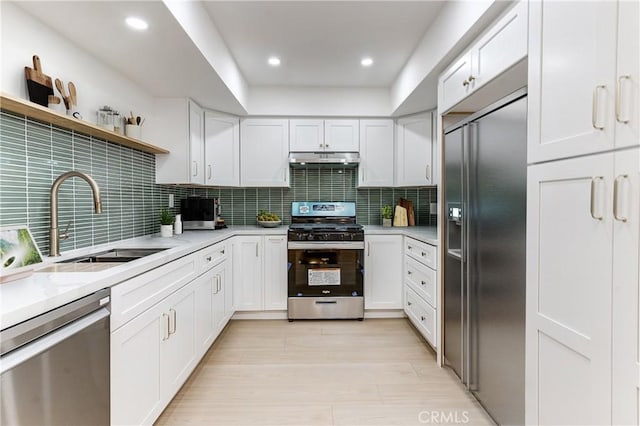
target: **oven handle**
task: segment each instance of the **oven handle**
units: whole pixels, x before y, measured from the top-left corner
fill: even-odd
[[[317,300],[316,299],[315,304],[337,304],[337,300]]]
[[[356,250],[364,250],[364,242],[288,242],[287,249],[300,250],[321,250],[325,249]]]

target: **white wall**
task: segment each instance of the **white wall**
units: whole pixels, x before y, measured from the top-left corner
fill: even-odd
[[[84,120],[92,123],[96,123],[96,111],[105,104],[121,112],[133,111],[137,115],[147,117],[152,113],[153,98],[135,84],[65,38],[12,3],[0,1],[0,90],[15,97],[28,99],[24,69],[25,65],[32,68],[32,57],[35,53],[40,57],[44,73],[53,79],[58,78],[63,81],[68,95],[68,82],[73,81],[77,89],[78,105],[75,109],[82,114]],[[56,107],[58,111],[64,113],[65,109],[62,103]],[[60,96],[56,89],[54,84],[55,96]],[[141,138],[145,139],[143,126]]]
[[[390,113],[390,100],[388,88],[332,88],[318,87],[314,88],[304,87],[297,88],[287,87],[259,87],[254,86],[251,89],[247,111],[251,115],[313,116],[379,116],[388,117]]]
[[[164,3],[212,67],[241,105],[246,109],[249,88],[224,40],[211,20],[204,5],[199,2],[188,1],[164,0]]]

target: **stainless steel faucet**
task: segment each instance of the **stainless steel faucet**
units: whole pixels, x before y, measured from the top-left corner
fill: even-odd
[[[69,178],[74,177],[79,177],[85,180],[90,186],[92,190],[95,209],[96,214],[102,213],[102,207],[99,187],[95,180],[87,174],[76,171],[69,171],[59,176],[54,182],[51,188],[50,213],[50,235],[49,256],[59,256],[59,242],[61,238],[59,234],[58,225],[58,192],[62,183]],[[68,237],[67,233],[65,231],[64,239]]]

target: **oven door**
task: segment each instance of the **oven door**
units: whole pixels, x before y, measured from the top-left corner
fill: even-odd
[[[362,264],[364,249],[364,242],[288,242],[288,297],[314,297],[363,296],[363,268]]]

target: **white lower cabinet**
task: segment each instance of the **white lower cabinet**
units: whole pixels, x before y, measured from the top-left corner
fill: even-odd
[[[112,315],[118,320],[112,324],[111,343],[111,422],[118,425],[152,424],[178,391],[233,314],[233,306],[226,293],[231,291],[227,280],[229,263],[225,241],[179,259],[120,284],[112,289]],[[217,264],[210,263],[208,259],[216,259]]]
[[[287,239],[285,235],[268,235],[266,236],[239,236],[234,238],[233,246],[234,300],[235,311],[285,310],[287,299]]]
[[[264,310],[287,310],[287,238],[284,234],[279,236],[264,236]]]
[[[371,235],[365,236],[364,283],[365,309],[402,309],[402,236],[396,235]]]
[[[196,364],[194,341],[194,293],[192,285],[187,285],[111,334],[111,424],[152,424],[182,385]]]
[[[640,223],[640,149],[635,149],[565,160],[530,166],[528,173],[527,250],[527,339],[526,360],[527,424],[637,424],[639,409],[640,369],[638,359],[638,294],[639,276],[638,271]]]
[[[404,310],[410,320],[431,345],[436,349],[437,343],[437,287],[436,280],[437,248],[433,246],[409,237],[405,237],[404,246],[404,291]]]

